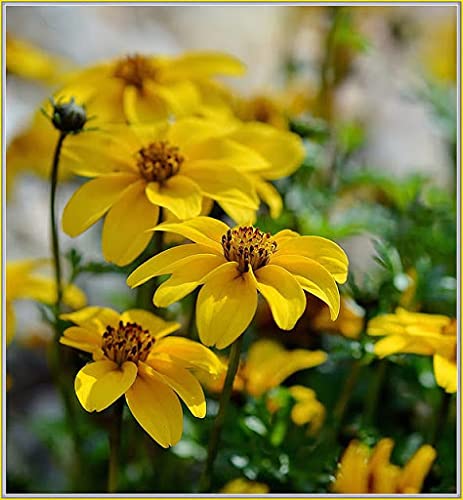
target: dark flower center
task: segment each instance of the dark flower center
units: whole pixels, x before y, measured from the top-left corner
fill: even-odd
[[[243,226],[234,229],[230,229],[222,237],[222,244],[225,258],[229,261],[233,261],[237,262],[239,271],[243,273],[248,271],[250,265],[253,270],[256,270],[268,263],[270,256],[277,250],[277,243],[272,239],[271,235],[251,226]]]
[[[140,89],[142,88],[145,80],[150,79],[155,79],[156,77],[157,71],[151,60],[141,55],[136,54],[134,55],[130,55],[119,61],[114,72],[114,76],[117,78],[123,79],[127,85],[132,85]]]
[[[155,341],[155,339],[148,330],[144,330],[141,326],[136,323],[124,323],[120,321],[116,329],[108,325],[103,335],[103,344],[102,349],[106,357],[120,365],[127,361],[130,361],[138,364],[139,361],[145,361]]]
[[[137,165],[142,176],[149,182],[162,182],[175,175],[179,172],[181,166],[185,159],[183,155],[181,155],[178,147],[170,145],[167,141],[158,141],[140,149],[137,153]]]

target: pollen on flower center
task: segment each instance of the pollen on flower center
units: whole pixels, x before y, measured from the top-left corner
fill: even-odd
[[[120,365],[127,361],[137,363],[140,361],[145,361],[155,340],[148,330],[144,330],[139,324],[119,321],[117,328],[107,326],[106,330],[103,334],[103,344],[102,349],[106,357]]]
[[[225,258],[229,261],[233,261],[237,262],[239,271],[243,273],[248,271],[250,267],[255,270],[267,264],[271,254],[275,252],[277,248],[277,243],[272,239],[271,235],[251,226],[243,226],[234,229],[230,229],[222,237],[222,244]]]
[[[179,172],[181,166],[184,161],[184,156],[180,154],[178,147],[170,145],[167,141],[158,141],[140,149],[137,153],[137,165],[142,176],[149,182],[162,182],[175,175]]]
[[[128,85],[132,85],[140,89],[143,87],[143,84],[146,79],[155,79],[156,75],[156,68],[149,59],[141,55],[136,54],[134,55],[130,55],[119,61],[114,72],[114,77],[123,79]]]

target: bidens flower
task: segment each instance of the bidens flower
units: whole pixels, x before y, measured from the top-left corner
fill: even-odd
[[[368,324],[367,333],[374,336],[387,336],[375,343],[375,353],[381,358],[398,353],[410,353],[433,356],[434,372],[437,384],[450,393],[457,392],[457,361],[456,350],[457,346],[456,327],[456,320],[446,316],[411,312],[398,308],[394,314],[384,314],[372,319]]]
[[[305,310],[306,300],[304,290],[318,297],[329,306],[332,319],[337,317],[340,305],[340,299],[336,281],[342,283],[346,280],[348,261],[346,254],[335,242],[316,236],[302,236],[290,230],[283,230],[273,236],[251,226],[241,226],[231,229],[221,221],[205,217],[199,217],[180,223],[162,223],[156,230],[176,233],[195,242],[169,249],[153,257],[137,268],[128,278],[127,282],[130,287],[138,286],[155,276],[173,274],[156,291],[152,301],[159,307],[165,307],[179,300],[202,284],[196,307],[196,322],[201,341],[207,345],[215,345],[220,349],[228,347],[249,325],[257,309],[257,292],[261,293],[269,305],[275,322],[281,329],[291,330]]]
[[[13,306],[13,302],[19,300],[33,300],[50,305],[55,303],[57,298],[56,285],[55,281],[51,278],[36,273],[37,270],[50,264],[50,261],[46,259],[38,259],[34,260],[23,260],[7,262],[6,271],[6,314],[7,336],[7,344],[10,343],[14,335],[16,327],[16,317]],[[63,303],[73,309],[82,308],[86,303],[86,296],[79,288],[74,285],[67,285],[63,291]]]
[[[62,223],[64,231],[72,237],[79,235],[108,212],[104,222],[102,236],[102,248],[105,259],[122,266],[131,262],[143,252],[152,237],[152,233],[147,231],[155,226],[159,217],[159,207],[165,208],[181,221],[199,215],[205,198],[210,198],[222,205],[228,203],[254,211],[258,208],[258,201],[253,184],[239,173],[238,169],[244,164],[252,164],[256,168],[268,168],[265,160],[248,148],[222,137],[223,128],[206,121],[190,118],[171,123],[165,122],[156,126],[114,127],[110,135],[96,134],[93,141],[88,137],[85,142],[71,150],[74,156],[80,158],[80,163],[73,168],[76,174],[95,178],[85,184],[76,191],[64,209]]]
[[[73,322],[78,325],[65,330],[59,342],[92,354],[93,360],[79,371],[75,380],[75,391],[80,402],[87,412],[101,411],[108,407],[124,394],[131,413],[146,432],[163,447],[175,445],[181,439],[183,424],[182,410],[178,397],[182,399],[194,416],[204,418],[206,411],[206,403],[201,386],[190,370],[201,370],[214,375],[220,374],[224,367],[212,352],[200,344],[184,338],[167,336],[180,327],[179,323],[167,322],[144,310],[130,310],[120,314],[111,309],[99,307],[88,307],[74,313],[61,315],[62,318]]]
[[[253,494],[267,494],[270,490],[267,484],[258,482],[252,481],[242,478],[237,478],[230,481],[220,490],[220,493],[224,493],[229,494],[233,493],[246,494],[244,493]]]
[[[429,445],[422,445],[403,468],[390,463],[390,456],[395,443],[390,438],[380,439],[372,453],[366,445],[355,440],[351,441],[344,453],[339,463],[335,481],[332,487],[332,491],[338,493],[356,493],[363,494],[370,493],[415,494],[420,492],[423,482],[431,467],[436,457],[436,451]]]
[[[197,85],[219,75],[239,76],[244,73],[244,66],[239,60],[229,55],[217,52],[190,52],[176,57],[156,56],[136,54],[123,57],[85,69],[75,74],[68,84],[69,89],[93,88],[94,97],[106,106],[111,121],[129,123],[151,122],[165,119],[173,114],[177,117],[191,115],[201,107],[201,93]]]

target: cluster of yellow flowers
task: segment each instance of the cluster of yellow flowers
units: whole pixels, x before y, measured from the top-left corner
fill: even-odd
[[[59,342],[87,353],[93,358],[75,377],[75,392],[86,411],[102,411],[124,395],[131,413],[147,433],[163,447],[173,446],[181,439],[183,424],[180,398],[196,418],[206,416],[206,401],[200,381],[213,391],[222,391],[227,363],[207,347],[228,348],[246,331],[255,316],[259,295],[267,302],[277,327],[291,331],[306,309],[307,292],[328,306],[312,322],[314,327],[335,330],[355,339],[363,329],[363,311],[347,298],[341,298],[337,285],[347,280],[348,259],[341,246],[323,237],[301,235],[287,228],[272,235],[254,226],[261,201],[267,205],[272,218],[282,213],[282,199],[271,182],[292,174],[301,164],[305,153],[301,138],[287,130],[286,122],[263,110],[264,105],[248,114],[236,104],[230,91],[216,80],[217,75],[240,76],[245,69],[240,61],[226,54],[199,52],[175,57],[132,55],[72,73],[61,90],[42,109],[51,116],[63,139],[60,169],[61,177],[76,175],[89,179],[78,188],[64,208],[61,225],[65,233],[75,238],[104,217],[101,239],[102,253],[107,261],[123,267],[136,261],[137,266],[126,279],[129,287],[136,288],[159,276],[170,276],[154,289],[153,305],[164,309],[199,288],[195,316],[200,342],[171,334],[181,327],[140,308],[121,313],[98,306],[85,307],[85,295],[75,285],[64,286],[63,303],[73,310],[60,316],[75,325],[66,329]],[[388,336],[376,344],[375,351],[380,358],[401,351],[433,356],[437,383],[450,392],[456,392],[456,323],[447,317],[424,315],[398,310],[396,314],[377,317],[368,323],[367,334]],[[401,471],[387,461],[392,447],[390,440],[382,440],[371,457],[365,446],[352,443],[344,455],[334,490],[341,492],[367,492],[371,482],[374,492],[418,492],[422,481],[407,479],[413,475],[415,458]],[[321,351],[295,350],[288,352],[276,342],[263,340],[254,343],[239,367],[233,388],[256,397],[263,395],[297,371],[324,363],[328,355]],[[15,174],[34,162],[37,168],[48,175],[56,139],[45,119],[37,113],[30,129],[12,142],[7,152],[9,172]],[[33,273],[40,263],[29,261],[7,264],[7,335],[10,342],[15,328],[12,300],[28,298],[51,304],[56,301],[57,284]],[[322,426],[326,411],[310,388],[295,385],[289,390],[296,403],[290,416],[297,425],[309,424],[312,434]],[[181,243],[154,255],[149,242],[166,231]],[[215,202],[223,211],[231,225],[210,216]],[[349,485],[349,470],[358,475],[357,464],[362,472],[357,485]],[[70,128],[64,128],[63,116],[55,114],[59,111],[72,113]],[[31,142],[39,148],[33,157],[24,145]],[[86,131],[87,116],[95,116],[91,131]],[[435,457],[427,448],[426,468]],[[269,410],[276,411],[278,403],[268,399]],[[381,482],[386,474],[392,481]]]

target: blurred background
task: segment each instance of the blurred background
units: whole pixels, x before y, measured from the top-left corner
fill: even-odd
[[[426,176],[431,184],[454,197],[456,182],[456,145],[457,9],[450,6],[321,7],[317,6],[90,6],[7,6],[6,11],[7,36],[28,42],[73,69],[125,54],[144,53],[175,54],[194,49],[224,51],[239,57],[248,67],[245,77],[223,80],[247,99],[265,98],[286,109],[290,115],[303,117],[290,126],[311,126],[311,135],[333,129],[346,163],[375,172],[376,187],[384,187],[382,176],[399,180],[388,196],[405,204],[420,181],[410,175]],[[50,334],[33,303],[17,304],[18,330],[15,344],[9,349],[8,368],[12,382],[8,402],[7,466],[11,491],[63,491],[67,485],[61,469],[66,460],[66,434],[62,421],[62,408],[50,383],[43,351]],[[372,197],[360,189],[342,198],[330,217],[330,226],[316,209],[321,203],[304,192],[282,183],[281,188],[287,208],[301,217],[305,234],[322,234],[342,242],[349,256],[353,273],[360,278],[375,267],[374,228],[387,228],[390,213],[364,203]],[[6,235],[7,259],[49,256],[48,186],[45,180],[27,171],[15,177],[8,195]],[[25,77],[7,52],[6,132],[7,146],[30,125],[33,114],[57,86]],[[117,305],[118,295],[126,290],[123,277],[119,275],[91,276],[82,284],[91,302]],[[308,146],[308,169],[321,171],[336,167],[330,146],[316,140]],[[77,248],[88,258],[100,259],[100,239],[92,230],[73,240],[62,234],[63,249]],[[59,187],[59,212],[77,186],[68,181]],[[88,443],[90,453],[97,457],[105,445],[100,431],[93,429],[93,443]],[[455,235],[450,221],[448,246],[454,250]],[[455,294],[456,280],[446,282],[447,292]],[[135,482],[138,469],[130,472]],[[358,178],[351,185],[362,185]],[[451,302],[447,315],[454,310]]]

